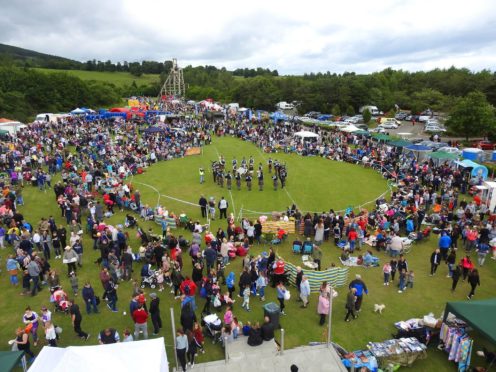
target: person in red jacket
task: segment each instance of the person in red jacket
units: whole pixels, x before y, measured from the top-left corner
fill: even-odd
[[[148,339],[148,335],[147,324],[148,314],[143,305],[141,303],[138,308],[133,312],[132,316],[135,323],[135,325],[134,340],[138,340],[141,332],[143,333],[144,339]]]
[[[351,228],[348,234],[349,248],[350,252],[353,253],[356,245],[356,241],[358,237],[358,235],[355,229],[353,228]]]
[[[197,288],[196,284],[188,277],[186,277],[184,281],[181,284],[180,289],[183,294],[187,296],[195,296],[195,295]]]
[[[462,281],[465,281],[469,273],[474,267],[474,265],[471,260],[469,255],[466,255],[463,259],[462,257],[460,264],[462,268]]]

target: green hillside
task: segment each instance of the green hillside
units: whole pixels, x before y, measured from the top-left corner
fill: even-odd
[[[0,44],[0,57],[9,59],[16,64],[31,66],[39,66],[49,68],[53,68],[72,69],[81,68],[81,62],[57,56],[55,56],[26,49],[4,44]]]
[[[63,72],[86,81],[94,81],[110,83],[119,86],[127,86],[131,84],[135,81],[137,85],[146,85],[159,82],[160,78],[159,74],[144,74],[138,77],[134,76],[128,72],[102,72],[96,71],[74,70],[59,70],[43,68],[33,68],[37,71],[51,74]]]

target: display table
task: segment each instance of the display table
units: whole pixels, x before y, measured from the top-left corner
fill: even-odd
[[[342,359],[342,364],[347,368],[351,370],[352,366],[356,369],[367,368],[368,371],[374,372],[378,370],[378,365],[377,360],[371,352],[367,350],[361,350],[359,351],[355,351],[345,355]]]
[[[393,339],[381,342],[369,342],[367,346],[371,353],[375,356],[380,367],[382,368],[386,367],[390,364],[394,365],[409,366],[414,363],[418,359],[424,359],[427,357],[426,346],[420,342],[417,338],[412,337],[408,338]]]

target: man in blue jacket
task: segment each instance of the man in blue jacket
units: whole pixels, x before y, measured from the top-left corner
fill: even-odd
[[[442,260],[446,261],[448,254],[448,252],[451,246],[452,241],[450,236],[445,232],[443,231],[439,239],[438,244],[439,249],[441,254]]]
[[[356,295],[355,310],[360,313],[360,310],[363,298],[363,295],[364,291],[367,295],[368,294],[368,290],[366,285],[361,278],[361,275],[357,274],[355,279],[350,283],[349,288],[355,288],[356,290],[355,297]]]
[[[217,251],[210,246],[204,251],[204,254],[207,265],[207,273],[209,273],[211,268],[215,267],[215,263],[217,259]]]

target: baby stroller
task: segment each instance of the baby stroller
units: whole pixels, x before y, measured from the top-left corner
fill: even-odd
[[[143,276],[141,282],[141,288],[145,288],[147,285],[151,288],[154,289],[157,285],[157,275],[156,273],[152,271],[149,276]]]
[[[210,314],[205,316],[204,315],[202,322],[201,322],[204,327],[203,331],[208,337],[212,338],[212,345],[218,342],[222,342],[222,332],[221,334],[222,326],[222,322],[216,314]]]
[[[145,264],[144,264],[141,270],[141,276],[142,278],[140,288],[144,288],[148,285],[152,289],[156,287],[157,283],[157,273],[153,270],[151,269],[151,265],[147,263]]]
[[[60,287],[56,290],[55,290],[51,296],[51,301],[54,303],[55,307],[55,312],[61,312],[67,314],[69,310],[69,308],[67,300],[67,294]]]

